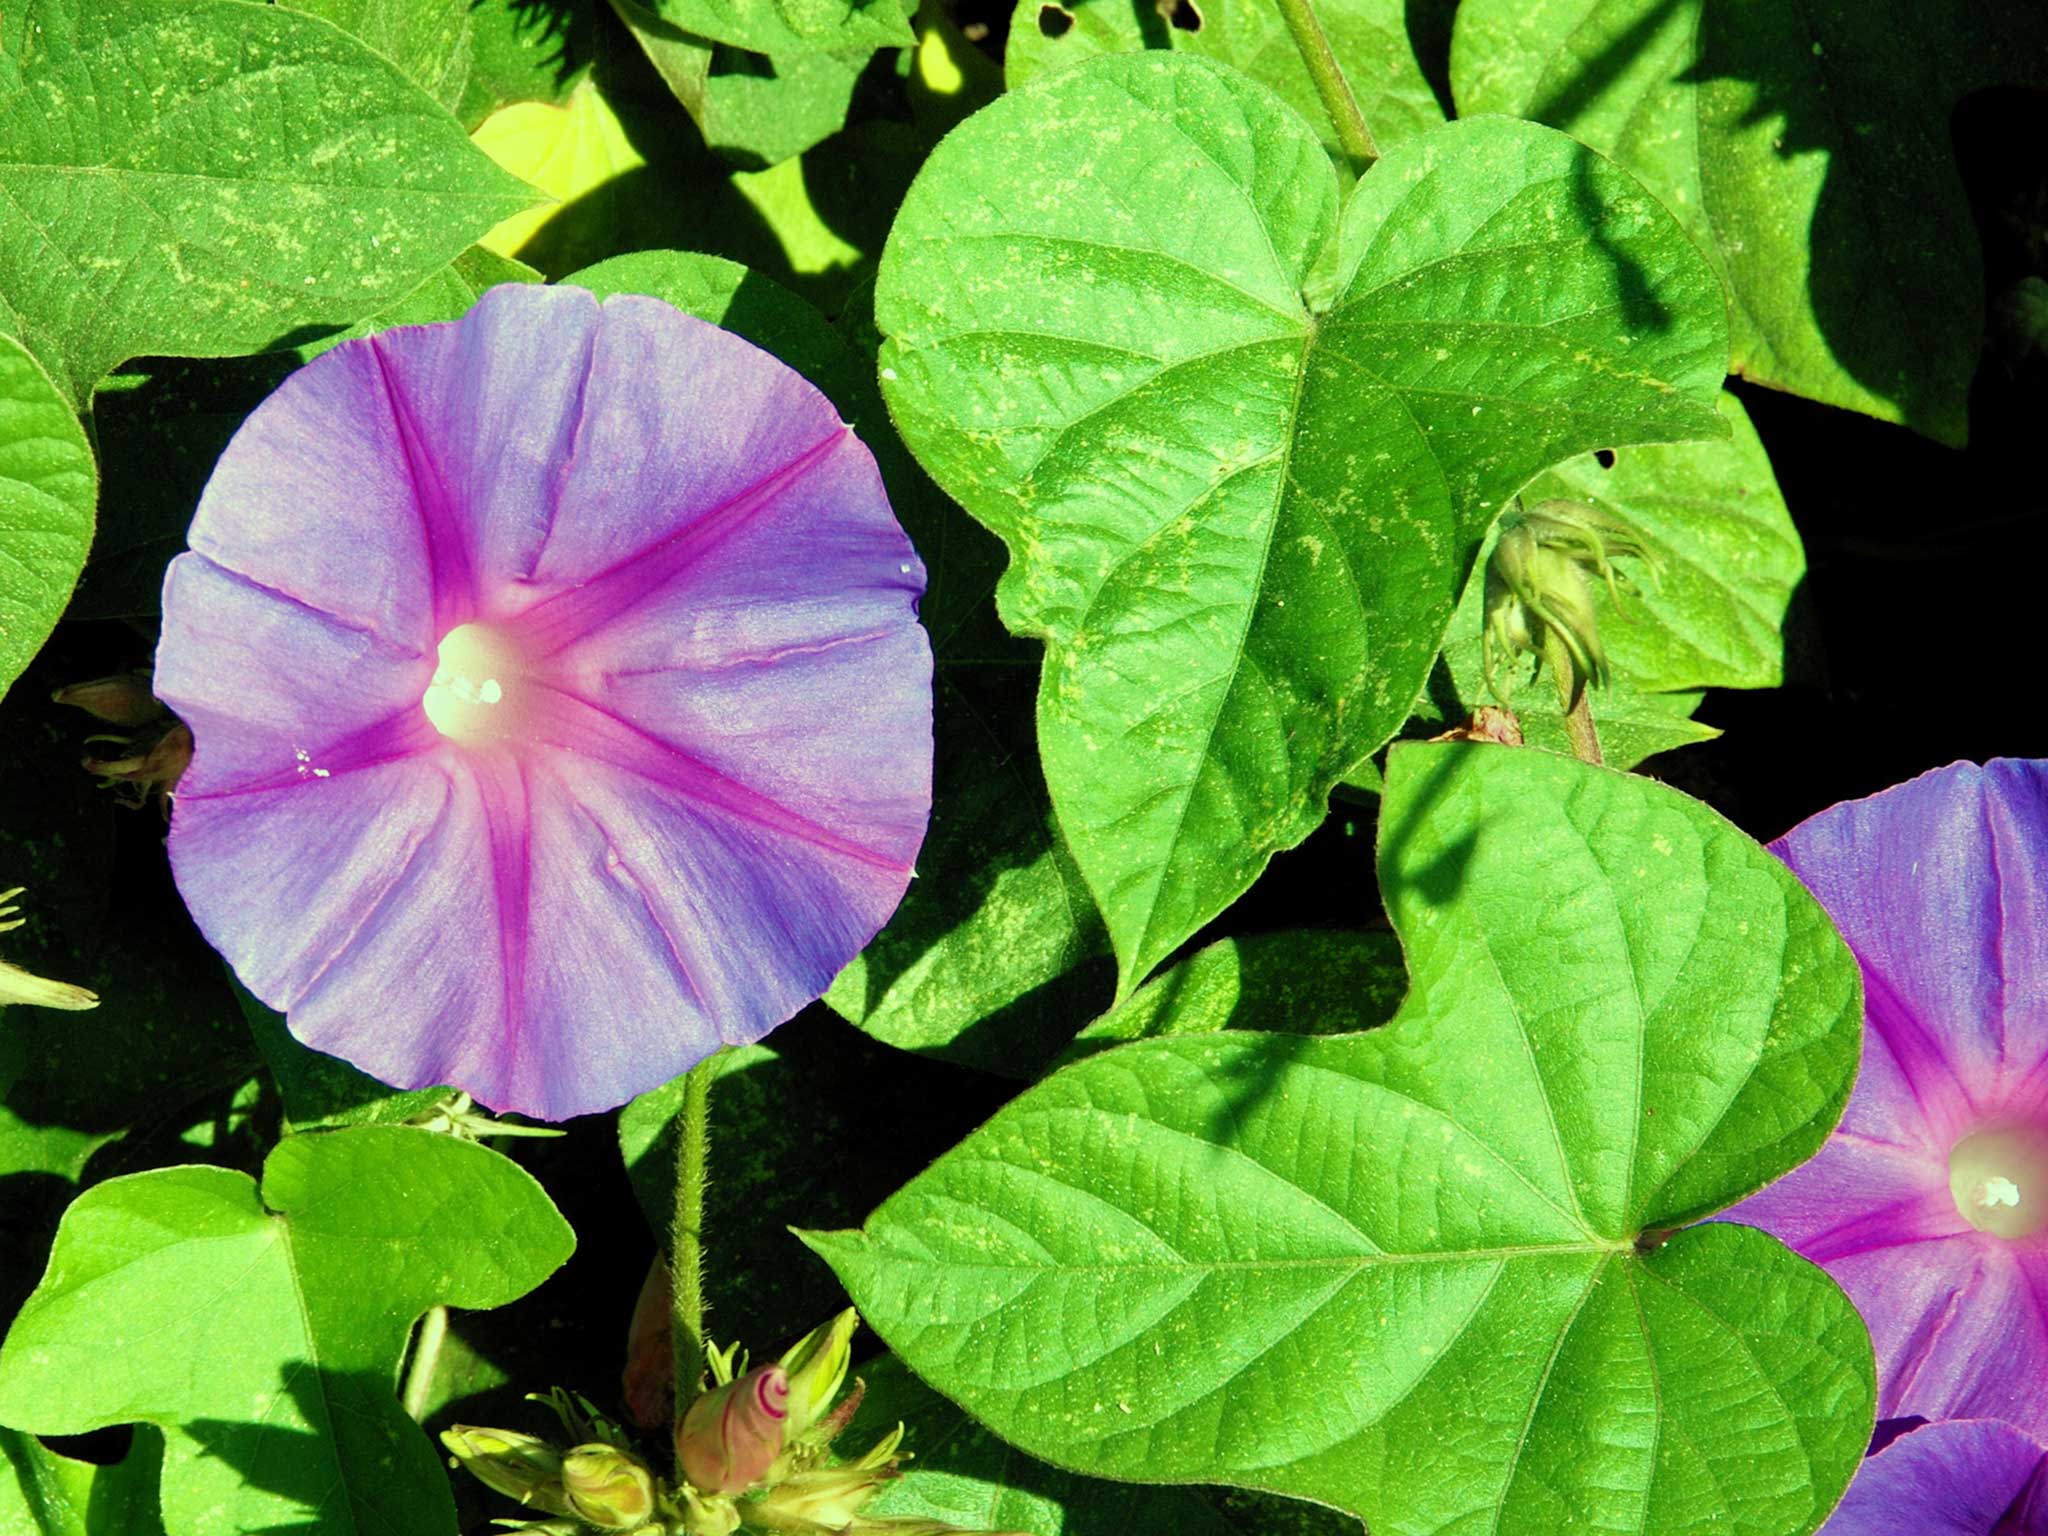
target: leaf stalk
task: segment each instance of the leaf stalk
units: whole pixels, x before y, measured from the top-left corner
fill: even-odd
[[[682,1107],[679,1115],[675,1201],[670,1236],[672,1354],[677,1422],[699,1393],[709,1357],[704,1325],[704,1293],[703,1222],[709,1146],[709,1098],[712,1081],[720,1070],[722,1052],[714,1052],[685,1075]]]
[[[1565,727],[1574,755],[1582,761],[1595,766],[1602,766],[1604,761],[1587,697],[1588,692],[1569,647],[1554,627],[1546,627],[1542,647],[1543,666],[1555,683],[1563,713]]]
[[[1361,175],[1379,159],[1378,148],[1351,88],[1339,64],[1311,0],[1275,0],[1314,83],[1341,146],[1357,174]]]

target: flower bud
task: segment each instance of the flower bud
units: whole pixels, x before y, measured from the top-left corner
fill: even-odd
[[[575,1446],[562,1458],[561,1479],[571,1513],[588,1524],[604,1531],[632,1531],[651,1520],[656,1508],[655,1486],[649,1469],[632,1454],[607,1444],[595,1443]]]
[[[562,1479],[563,1457],[554,1446],[536,1437],[515,1432],[457,1424],[439,1436],[451,1455],[483,1484],[524,1504],[559,1516],[571,1513]]]
[[[1502,658],[1528,652],[1570,667],[1571,675],[1560,680],[1574,704],[1586,684],[1604,684],[1608,668],[1599,635],[1591,578],[1599,575],[1618,603],[1621,589],[1611,560],[1625,555],[1643,560],[1655,577],[1658,565],[1650,549],[1627,524],[1596,506],[1554,499],[1505,517],[1484,577],[1483,660],[1487,685],[1497,698],[1505,698],[1496,673]]]
[[[698,1398],[689,1408],[675,1436],[679,1463],[690,1483],[706,1493],[732,1493],[748,1489],[766,1473],[784,1447],[788,1416],[789,1378],[780,1364],[758,1368]]]
[[[68,685],[52,693],[53,702],[80,708],[101,721],[133,729],[161,717],[168,712],[150,691],[150,679],[148,673],[134,672]]]
[[[102,780],[102,787],[113,788],[124,802],[140,807],[157,791],[169,797],[191,760],[194,741],[189,727],[180,721],[169,724],[159,735],[144,731],[131,740],[98,736],[89,740],[116,740],[122,748],[121,756],[105,757],[89,756],[82,760],[82,767]]]
[[[782,1355],[780,1364],[789,1376],[789,1414],[785,1429],[786,1440],[794,1443],[825,1415],[842,1387],[850,1364],[850,1340],[859,1323],[855,1309],[849,1308],[807,1334]]]
[[[673,1378],[671,1285],[667,1265],[658,1253],[648,1268],[629,1327],[621,1385],[628,1418],[638,1429],[649,1430],[669,1422],[672,1415]]]
[[[17,1004],[67,1010],[84,1010],[98,1006],[97,995],[85,988],[41,977],[0,960],[0,1007]],[[18,887],[0,892],[0,932],[7,932],[23,926],[25,920],[15,916],[19,908],[8,904],[26,889]]]

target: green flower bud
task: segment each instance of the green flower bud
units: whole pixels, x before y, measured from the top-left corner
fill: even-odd
[[[856,1310],[849,1308],[807,1334],[783,1354],[779,1363],[789,1376],[789,1414],[785,1429],[786,1440],[795,1443],[824,1416],[843,1385],[850,1363],[850,1340],[859,1323]]]
[[[523,1504],[558,1516],[572,1513],[562,1480],[563,1456],[552,1444],[527,1434],[458,1424],[441,1433],[440,1439],[456,1461],[487,1486]]]
[[[1506,699],[1497,670],[1505,658],[1527,652],[1572,670],[1564,681],[1573,704],[1586,684],[1603,685],[1608,671],[1593,601],[1592,577],[1601,577],[1618,603],[1621,592],[1612,560],[1625,556],[1644,560],[1655,577],[1657,566],[1651,551],[1627,524],[1594,505],[1555,500],[1506,515],[1484,578],[1483,660],[1487,685],[1497,698]]]
[[[688,1481],[705,1493],[736,1493],[752,1487],[770,1469],[784,1447],[789,1410],[789,1378],[780,1364],[757,1368],[697,1398],[688,1409],[675,1436],[679,1464]]]
[[[649,1469],[632,1454],[605,1443],[592,1443],[573,1447],[562,1459],[561,1480],[571,1512],[590,1525],[604,1531],[631,1531],[643,1526],[656,1511],[655,1485]]]

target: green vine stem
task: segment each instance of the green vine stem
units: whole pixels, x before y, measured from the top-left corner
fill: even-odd
[[[710,1089],[721,1067],[721,1053],[713,1053],[685,1075],[683,1102],[678,1121],[678,1145],[674,1211],[670,1235],[672,1353],[678,1421],[698,1393],[708,1360],[704,1324],[703,1214],[708,1162]]]
[[[1340,143],[1356,173],[1362,175],[1379,157],[1377,146],[1313,6],[1313,0],[1275,0],[1310,73]]]
[[[1571,650],[1554,630],[1546,628],[1542,651],[1543,664],[1553,677],[1564,716],[1564,723],[1574,755],[1588,764],[1600,766],[1604,761],[1587,698],[1587,688],[1579,677]]]

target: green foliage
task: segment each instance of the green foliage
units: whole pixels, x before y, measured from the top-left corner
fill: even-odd
[[[765,167],[792,158],[831,136],[846,124],[856,85],[872,57],[868,50],[801,52],[774,60],[693,36],[634,0],[611,0],[612,8],[638,42],[652,67],[690,114],[708,146],[742,163]]]
[[[782,1347],[844,1305],[843,1295],[829,1271],[808,1259],[788,1229],[801,1222],[855,1222],[979,1121],[996,1099],[976,1077],[879,1046],[818,1008],[779,1028],[765,1043],[725,1052],[711,1098],[713,1175],[706,1195],[705,1242],[714,1259],[706,1278],[712,1331],[721,1343],[739,1337],[757,1350]],[[616,1139],[634,1190],[652,1231],[666,1236],[674,1206],[677,1130],[683,1088],[679,1078],[632,1101],[620,1112]]]
[[[1483,1522],[1497,1529],[1674,1532],[1723,1521],[1750,1532],[1808,1533],[1834,1502],[1865,1447],[1874,1399],[1870,1347],[1852,1307],[1827,1278],[1757,1231],[1717,1224],[1672,1231],[1743,1196],[1811,1154],[1839,1113],[1855,1073],[1861,1018],[1859,971],[1824,915],[1785,867],[1702,806],[1661,786],[1525,749],[1410,745],[1393,753],[1382,821],[1379,873],[1414,987],[1387,1029],[1326,1038],[1229,1032],[1153,1040],[1096,1055],[1053,1074],[883,1206],[860,1233],[811,1234],[868,1320],[916,1372],[1023,1449],[1100,1476],[1261,1486],[1338,1505],[1390,1536]]]
[[[283,1017],[266,1007],[231,976],[230,981],[260,1055],[280,1093],[286,1131],[301,1132],[354,1125],[402,1123],[424,1114],[452,1092],[444,1087],[396,1092],[342,1061],[303,1045],[291,1035]]]
[[[157,1503],[163,1441],[153,1430],[139,1430],[125,1459],[107,1467],[62,1456],[21,1432],[0,1427],[0,1529],[21,1536],[164,1536]]]
[[[915,40],[900,0],[648,0],[645,7],[659,19],[692,36],[778,59],[819,51],[842,52],[908,45]]]
[[[1178,0],[1170,17],[1151,0],[1077,0],[1071,7],[1039,0],[1018,0],[1005,52],[1005,71],[1012,89],[1048,72],[1102,53],[1174,48],[1234,66],[1278,93],[1315,130],[1339,167],[1349,166],[1297,46],[1272,0]],[[1315,9],[1381,150],[1391,149],[1442,122],[1444,114],[1413,50],[1405,16],[1410,0],[1323,0]]]
[[[92,452],[78,422],[47,373],[17,341],[0,334],[0,697],[5,693],[47,639],[79,579],[93,535],[97,478]]]
[[[285,0],[289,8],[330,21],[388,59],[443,106],[453,109],[462,99],[470,72],[470,14],[474,0]]]
[[[1320,1035],[1373,1028],[1392,1018],[1408,987],[1397,941],[1388,933],[1297,931],[1219,940],[1160,974],[1077,1035],[1070,1058],[1133,1040],[1234,1029]]]
[[[965,1530],[1026,1533],[1030,1536],[1230,1536],[1232,1529],[1200,1496],[1187,1490],[1094,1482],[1020,1456],[888,1356],[864,1364],[858,1372],[867,1389],[858,1415],[845,1436],[856,1449],[902,1422],[916,1455],[904,1475],[862,1511],[879,1517],[936,1519]]]
[[[0,1346],[0,1421],[45,1433],[73,1433],[134,1421],[165,1429],[162,1508],[169,1536],[287,1527],[310,1533],[453,1533],[453,1508],[437,1453],[393,1397],[393,1377],[414,1318],[433,1304],[497,1307],[527,1292],[567,1259],[575,1240],[542,1189],[514,1163],[476,1144],[424,1130],[381,1125],[286,1138],[267,1159],[261,1189],[244,1174],[206,1167],[170,1168],[108,1181],[82,1194],[61,1223],[48,1271]]]
[[[2028,0],[1891,0],[1812,4],[1796,0],[1467,0],[1457,14],[1452,79],[1461,113],[1511,113],[1554,124],[1635,170],[1714,257],[1730,288],[1734,370],[1761,383],[1905,424],[1945,442],[1961,444],[1967,432],[1966,400],[1984,329],[1984,298],[1977,236],[1949,143],[1950,110],[1967,93],[2003,83],[2048,88],[2048,11]]]
[[[1261,86],[1204,59],[1153,54],[1097,58],[1002,99],[948,137],[911,190],[886,251],[876,293],[885,393],[904,437],[936,480],[1011,547],[999,598],[1006,624],[1048,642],[1038,704],[1038,746],[1062,831],[1107,921],[1127,990],[1321,819],[1329,787],[1395,732],[1420,692],[1480,540],[1509,497],[1539,470],[1597,446],[1724,434],[1712,404],[1726,356],[1715,278],[1672,220],[1625,174],[1557,134],[1506,120],[1448,125],[1392,151],[1363,181],[1338,224],[1336,176],[1301,120]],[[1060,196],[1047,195],[1034,146],[1062,145]]]
[[[0,15],[0,322],[34,349],[69,400],[81,405],[98,379],[123,360],[144,353],[215,356],[278,348],[315,329],[350,324],[398,299],[498,221],[533,201],[530,191],[489,165],[452,119],[392,65],[331,26],[288,10],[236,0],[28,0]]]
[[[1611,467],[1589,454],[1536,478],[1521,495],[1525,505],[1556,498],[1582,502],[1608,512],[1644,536],[1658,561],[1655,573],[1638,562],[1623,562],[1636,589],[1617,603],[1602,583],[1594,586],[1594,605],[1614,677],[1589,698],[1607,761],[1617,768],[1715,733],[1689,719],[1706,687],[1772,688],[1782,681],[1785,614],[1805,570],[1804,552],[1763,448],[1739,402],[1724,393],[1719,407],[1731,430],[1725,441],[1621,448],[1610,455]],[[1483,558],[1451,623],[1443,657],[1464,709],[1492,701],[1485,684],[1481,640],[1483,605]],[[1511,701],[1530,744],[1569,751],[1555,688],[1547,676],[1518,688]]]

